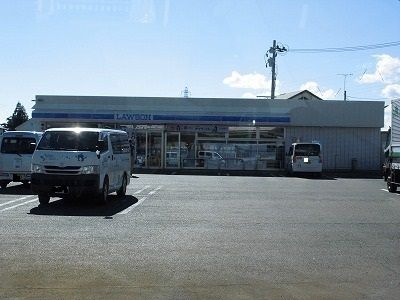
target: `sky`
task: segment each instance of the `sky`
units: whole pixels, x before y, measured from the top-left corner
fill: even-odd
[[[270,95],[271,67],[266,67],[265,56],[274,41],[289,50],[277,57],[277,94],[307,89],[326,100],[343,100],[344,76],[339,74],[353,74],[346,77],[347,101],[385,101],[389,104],[390,100],[400,96],[400,46],[360,51],[325,53],[298,53],[295,49],[321,49],[371,45],[400,41],[400,0],[330,0],[300,1],[296,0],[111,0],[5,0],[0,2],[0,105],[0,124],[13,114],[17,102],[22,102],[30,117],[35,95],[82,95],[182,97],[186,85],[191,97],[236,98]],[[390,105],[385,111],[385,126],[389,125]]]

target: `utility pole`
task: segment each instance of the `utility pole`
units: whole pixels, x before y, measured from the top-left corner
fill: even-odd
[[[275,66],[277,53],[282,53],[288,51],[286,50],[288,49],[283,46],[281,47],[276,45],[276,40],[273,40],[273,45],[269,50],[266,54],[266,57],[268,57],[268,52],[272,55],[268,59],[266,65],[266,67],[271,67],[272,71],[271,70],[272,75],[271,80],[271,99],[275,99],[275,87],[276,75]]]
[[[351,76],[354,74],[350,73],[345,73],[341,74],[336,74],[344,77],[344,101],[347,101],[347,95],[346,86],[346,82],[347,76]]]
[[[273,45],[271,49],[270,47],[270,53],[272,53],[272,71],[271,88],[271,99],[274,99],[275,97],[275,82],[276,78],[275,67],[275,62],[277,54],[276,53],[276,40],[273,40]]]

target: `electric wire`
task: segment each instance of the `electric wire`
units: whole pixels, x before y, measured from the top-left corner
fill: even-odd
[[[394,42],[389,42],[377,44],[359,46],[339,47],[329,48],[301,49],[290,49],[289,47],[288,51],[292,52],[301,53],[331,53],[344,52],[359,51],[377,49],[383,48],[400,46],[400,41],[392,41]]]

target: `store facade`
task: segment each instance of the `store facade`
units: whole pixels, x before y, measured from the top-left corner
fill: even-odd
[[[120,128],[126,130],[131,138],[135,168],[158,169],[216,169],[239,170],[280,170],[285,168],[285,154],[293,141],[319,141],[322,145],[325,170],[345,170],[354,168],[355,161],[359,170],[378,170],[380,166],[380,129],[383,125],[383,117],[384,103],[382,102],[274,99],[180,98],[154,97],[118,97],[37,95],[32,118],[23,129],[30,130],[43,130],[48,128],[77,126],[88,127]]]

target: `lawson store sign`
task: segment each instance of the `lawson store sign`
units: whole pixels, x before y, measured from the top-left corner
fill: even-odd
[[[140,124],[141,123],[158,123],[156,124],[165,123],[173,124],[180,123],[192,124],[201,123],[229,123],[262,124],[279,123],[286,124],[290,123],[290,116],[285,114],[283,115],[277,115],[273,114],[265,116],[242,116],[226,115],[222,116],[214,115],[184,115],[148,114],[126,113],[72,113],[54,112],[50,113],[40,112],[32,112],[32,118],[39,119],[54,119],[66,121],[70,120],[77,121],[102,121],[102,120],[110,122],[115,121],[119,123],[123,122]]]

